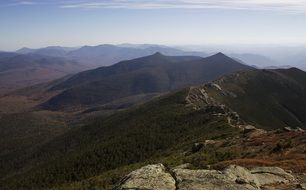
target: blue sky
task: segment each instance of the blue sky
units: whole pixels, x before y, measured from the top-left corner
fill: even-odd
[[[30,0],[26,1],[18,0],[0,0],[0,50],[13,50],[23,47],[31,47],[35,48],[52,45],[72,46],[93,45],[108,43],[118,44],[123,43],[150,43],[170,45],[189,45],[226,44],[279,44],[283,45],[294,44],[306,44],[306,0],[186,0],[78,0]]]

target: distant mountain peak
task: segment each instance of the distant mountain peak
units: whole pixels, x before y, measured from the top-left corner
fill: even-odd
[[[117,46],[110,44],[102,44],[95,46],[96,47],[117,47]]]
[[[154,56],[166,56],[162,54],[163,53],[157,52],[152,55]]]
[[[24,47],[22,48],[18,49],[20,50],[30,50],[32,48]]]
[[[220,60],[232,60],[236,62],[236,61],[228,56],[221,52],[217,53],[205,58],[205,59]]]
[[[219,56],[228,57],[228,56],[221,52],[219,52],[213,56]]]
[[[35,49],[33,49],[26,47],[24,47],[16,51],[16,53],[27,54],[27,53],[31,53],[35,51]]]

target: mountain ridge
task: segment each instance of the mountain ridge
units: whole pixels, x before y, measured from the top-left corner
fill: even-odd
[[[57,46],[50,46],[43,48],[36,49],[24,48],[20,49],[16,51],[17,53],[26,54],[34,53],[39,54],[54,56],[59,56],[78,61],[84,64],[85,63],[93,68],[101,66],[108,66],[116,63],[123,60],[128,60],[150,55],[157,51],[160,51],[168,55],[192,55],[206,57],[208,54],[201,52],[188,52],[178,49],[166,46],[155,45],[133,46],[124,46],[109,44],[100,44],[102,45],[90,46],[86,45],[81,47],[76,48],[72,48]]]
[[[186,56],[166,56],[160,53],[156,53],[152,55],[127,61],[123,61],[109,67],[102,67],[92,70],[83,72],[73,76],[65,81],[51,88],[50,91],[59,90],[64,90],[57,96],[52,98],[42,106],[48,109],[57,109],[65,105],[89,105],[93,103],[106,103],[115,99],[138,94],[147,93],[159,93],[186,87],[186,86],[200,84],[217,78],[223,75],[240,70],[253,68],[241,64],[228,57],[221,53],[205,58]]]
[[[82,181],[97,176],[103,176],[100,183],[109,187],[134,168],[149,162],[165,163],[176,166],[183,162],[190,162],[198,167],[204,167],[212,164],[216,166],[228,163],[238,162],[242,164],[258,165],[263,164],[268,166],[271,162],[264,162],[267,158],[272,159],[273,163],[287,166],[284,162],[277,160],[283,154],[281,158],[290,163],[295,162],[290,156],[297,154],[301,156],[305,154],[301,148],[305,142],[300,140],[304,137],[303,129],[293,127],[299,126],[305,129],[306,123],[304,119],[298,124],[289,110],[296,116],[305,116],[306,101],[303,95],[296,101],[296,95],[305,94],[305,85],[306,73],[295,68],[280,70],[255,70],[239,71],[209,82],[203,85],[184,88],[153,99],[150,101],[127,110],[104,116],[94,116],[88,123],[75,127],[67,132],[58,136],[28,153],[21,153],[19,158],[8,155],[2,159],[9,160],[8,164],[2,165],[2,176],[15,170],[9,166],[17,166],[21,173],[2,180],[0,184],[9,189],[17,189],[21,186],[32,188],[49,188]],[[198,154],[199,142],[208,143]],[[285,150],[292,150],[288,156],[284,156]],[[301,161],[304,157],[298,157],[297,161]],[[285,140],[289,135],[292,141]],[[281,132],[283,127],[287,132]],[[30,163],[36,162],[35,167]],[[31,170],[24,169],[31,166]],[[215,145],[209,148],[211,144]]]

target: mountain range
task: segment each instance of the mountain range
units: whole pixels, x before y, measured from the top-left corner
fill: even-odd
[[[104,66],[108,66],[116,63],[120,61],[127,60],[150,55],[156,52],[160,52],[169,55],[177,55],[175,56],[184,55],[193,55],[205,57],[208,55],[201,52],[189,52],[183,51],[178,49],[165,46],[153,45],[144,45],[138,46],[126,45],[120,45],[102,44],[104,45],[90,46],[84,46],[76,48],[72,48],[56,46],[51,46],[49,47],[36,49],[24,48],[16,51],[16,53],[27,54],[35,54],[46,55],[51,56],[64,57],[68,59],[77,61],[91,66],[92,67]]]
[[[55,79],[16,90],[0,97],[0,189],[114,189],[124,176],[133,170],[149,163],[162,163],[168,167],[189,163],[196,169],[225,166],[227,162],[244,164],[248,167],[261,165],[270,166],[274,164],[288,167],[295,174],[306,171],[304,166],[305,152],[293,147],[303,147],[306,127],[306,73],[296,68],[282,69],[256,69],[221,53],[206,57],[194,56],[168,56],[158,52],[151,55],[119,62],[110,66],[104,66]],[[1,53],[0,60],[5,60],[0,66],[3,72],[18,68],[25,70],[32,67],[39,68],[54,68],[75,65],[79,68],[84,65],[61,56],[45,55],[28,52],[24,54],[8,53]],[[214,147],[205,146],[206,142],[215,142]],[[252,136],[248,136],[247,131],[253,131]],[[199,152],[199,145],[206,147]],[[291,132],[283,134],[282,129]],[[286,135],[293,140],[285,140]],[[289,165],[284,163],[302,163]],[[66,52],[76,51],[61,49]]]
[[[65,57],[69,59],[73,59],[77,61],[80,61],[92,67],[105,66],[111,65],[123,60],[127,60],[150,55],[156,52],[160,52],[166,55],[178,56],[183,55],[191,55],[205,57],[215,54],[213,49],[209,53],[200,51],[190,51],[182,50],[182,47],[176,48],[161,45],[149,44],[121,44],[117,45],[103,44],[101,45],[93,46],[71,47],[51,46],[37,49],[23,48],[16,51],[16,53],[27,54],[32,53],[44,55]],[[305,70],[305,53],[298,49],[296,50],[288,51],[288,55],[282,51],[278,53],[271,53],[270,56],[268,51],[259,53],[245,52],[228,53],[229,56],[242,61],[243,63],[260,68],[264,68],[273,66],[282,67],[285,65],[289,65],[292,67],[297,67]]]
[[[170,56],[190,56],[207,57],[215,54],[193,51],[186,51],[171,47],[151,44],[144,44],[140,45],[134,44],[124,44],[116,45],[102,44],[104,45],[93,46],[71,47],[51,46],[37,49],[23,48],[12,53],[6,52],[1,52],[0,56],[2,68],[10,65],[10,69],[0,73],[1,80],[0,89],[2,95],[11,91],[35,84],[46,82],[63,77],[63,76],[103,66],[109,66],[124,60],[128,60],[151,55],[157,52]],[[298,54],[287,58],[283,62],[275,60],[265,56],[249,53],[237,54],[229,54],[230,57],[243,64],[258,68],[288,68],[288,66],[281,66],[282,64],[293,65],[304,70],[304,60],[302,54]],[[60,62],[66,62],[66,64],[56,64]],[[43,64],[42,59],[48,60]],[[22,68],[19,67],[23,64]]]
[[[1,152],[1,175],[0,186],[4,189],[45,189],[49,188],[60,189],[77,189],[95,187],[102,189],[110,189],[115,186],[121,177],[137,167],[152,162],[160,162],[170,165],[175,165],[186,162],[199,163],[201,159],[206,163],[215,164],[230,159],[240,158],[243,153],[242,144],[236,144],[236,149],[223,152],[222,146],[215,150],[197,155],[184,153],[192,144],[212,139],[216,141],[228,139],[237,139],[237,135],[243,135],[243,129],[251,125],[255,127],[267,130],[280,129],[287,126],[306,128],[306,123],[304,119],[306,103],[306,73],[297,69],[269,70],[258,70],[246,68],[246,70],[235,72],[203,84],[184,88],[157,97],[146,103],[109,115],[96,115],[82,124],[71,123],[71,116],[66,122],[74,127],[60,132],[54,137],[34,146],[11,152]],[[218,54],[209,58],[210,61],[214,60],[225,59],[236,64],[238,63],[222,54]],[[269,148],[265,147],[260,154],[269,155],[268,151],[280,145],[270,142]],[[165,57],[159,53],[148,57],[140,58],[141,62],[148,59],[158,61],[157,57]],[[59,124],[63,119],[52,117]],[[80,117],[80,113],[76,113],[73,120]],[[74,78],[74,76],[63,83],[65,88],[66,82]],[[190,60],[202,63],[200,59]],[[177,57],[166,57],[168,59],[177,59]],[[212,66],[220,66],[217,61]],[[120,62],[124,64],[130,65],[130,62]],[[6,123],[10,123],[10,119],[5,119]],[[37,110],[32,113],[43,113]],[[244,156],[252,158],[252,154]],[[18,121],[18,115],[14,119]],[[136,58],[135,64],[139,63]],[[9,130],[5,130],[7,135]],[[172,62],[176,64],[181,62]]]
[[[0,87],[0,94],[4,94],[18,89],[36,84],[46,82],[63,77],[67,75],[102,66],[111,65],[120,61],[136,58],[152,54],[158,51],[160,51],[169,55],[186,55],[188,54],[193,55],[206,56],[206,53],[194,52],[186,52],[176,49],[164,46],[149,45],[137,48],[116,46],[114,45],[101,45],[97,46],[87,46],[71,48],[70,47],[52,46],[37,49],[23,48],[14,52],[0,52],[0,76],[1,80]]]
[[[59,91],[61,92],[42,105],[49,109],[57,109],[74,106],[74,107],[104,104],[118,99],[141,94],[162,93],[173,90],[183,88],[187,86],[201,84],[233,72],[252,68],[235,61],[221,53],[206,58],[187,56],[166,56],[160,53],[156,53],[149,56],[127,61],[123,61],[108,67],[102,67],[77,74],[60,83],[49,88],[49,91]]]

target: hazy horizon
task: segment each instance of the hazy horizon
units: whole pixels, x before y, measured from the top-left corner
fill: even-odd
[[[215,45],[223,45],[228,46],[234,44],[280,46],[306,46],[306,1],[288,0],[274,0],[270,1],[256,0],[241,1],[237,0],[218,0],[213,2],[206,0],[160,0],[156,1],[148,0],[113,0],[109,1],[79,0],[71,0],[67,1],[51,0],[40,1],[34,0],[5,0],[0,2],[0,22],[1,26],[0,35],[0,51],[12,51],[25,47],[36,48],[55,45],[72,47],[86,45],[131,43],[136,44],[159,44],[171,46],[177,46],[196,45],[200,46]]]
[[[38,49],[52,47],[76,48],[80,48],[84,46],[93,46],[91,47],[102,45],[112,45],[116,46],[131,45],[138,46],[142,45],[163,46],[169,47],[186,50],[193,51],[202,51],[206,49],[210,49],[213,51],[231,50],[234,52],[241,52],[241,50],[245,50],[246,53],[249,52],[248,49],[263,49],[268,48],[272,49],[283,48],[306,48],[306,43],[296,44],[255,44],[257,43],[251,44],[221,44],[223,43],[215,44],[212,43],[208,44],[171,44],[149,43],[132,43],[128,42],[118,43],[106,43],[100,42],[102,43],[85,44],[81,44],[73,46],[71,46],[63,44],[47,44],[40,46],[22,46],[12,49],[0,49],[0,51],[7,52],[14,52],[21,49],[25,48],[34,49]]]

